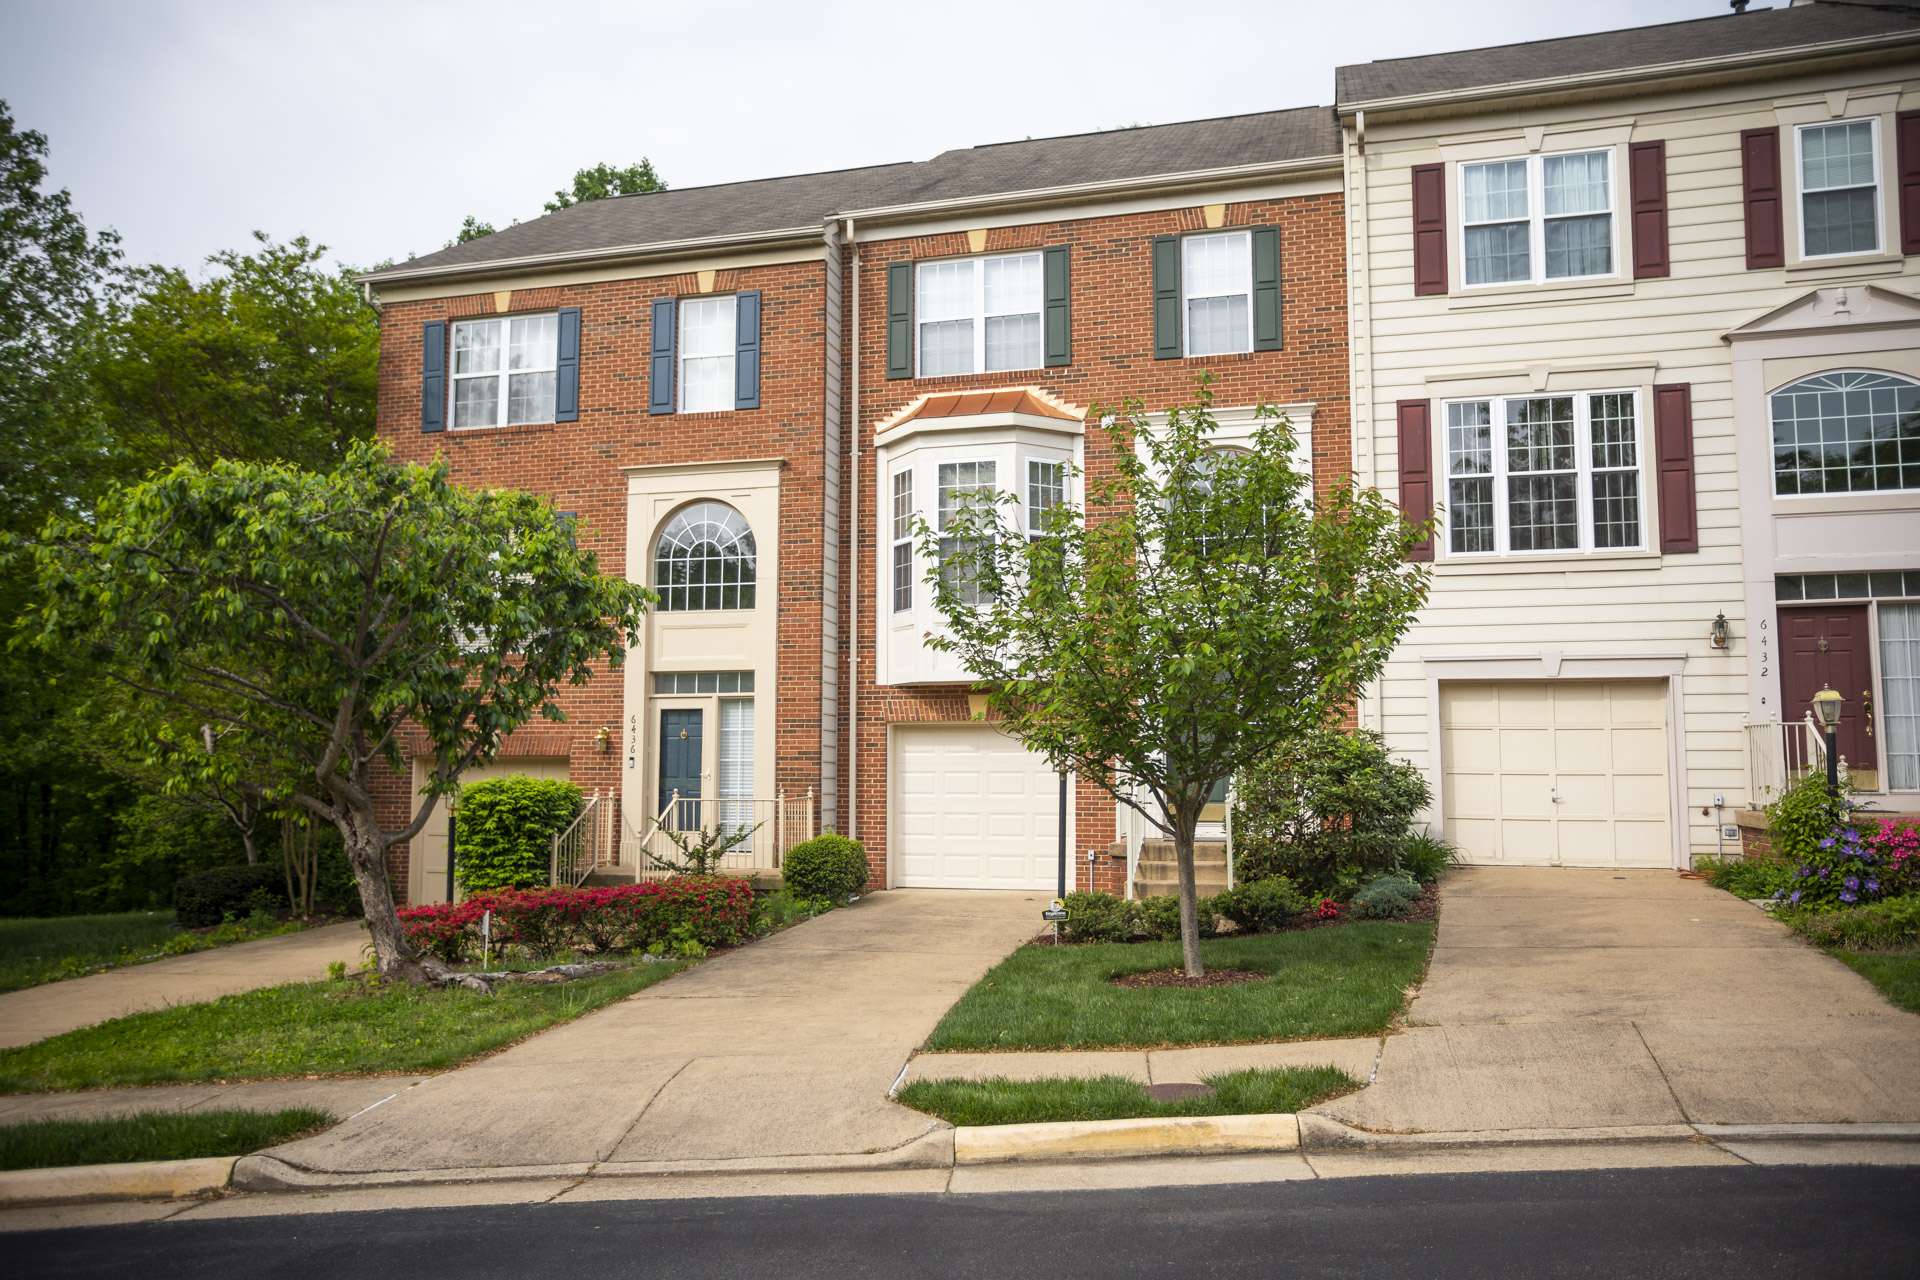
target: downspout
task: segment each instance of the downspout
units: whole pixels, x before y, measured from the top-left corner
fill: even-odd
[[[860,536],[861,454],[861,361],[860,338],[861,298],[861,266],[855,234],[855,222],[850,217],[844,221],[844,238],[851,260],[851,332],[843,357],[851,360],[852,373],[848,399],[849,527],[848,553],[842,559],[848,567],[847,752],[846,785],[847,807],[847,835],[859,840],[857,815],[859,788],[858,723],[859,719],[860,569],[863,552]]]

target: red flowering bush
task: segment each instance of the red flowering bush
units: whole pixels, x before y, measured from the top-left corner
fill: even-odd
[[[479,955],[482,918],[492,912],[491,936],[496,945],[514,946],[537,960],[572,952],[614,953],[634,950],[672,938],[678,929],[704,946],[731,945],[746,938],[753,894],[748,880],[716,876],[678,876],[662,881],[584,888],[511,889],[478,893],[458,903],[408,907],[398,915],[412,943],[453,964]]]
[[[1324,920],[1338,920],[1343,912],[1339,903],[1331,898],[1322,898],[1317,905],[1315,912],[1317,918]]]

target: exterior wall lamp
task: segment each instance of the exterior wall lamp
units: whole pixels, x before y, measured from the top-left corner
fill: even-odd
[[[1730,626],[1724,612],[1719,612],[1711,623],[1709,637],[1712,648],[1724,650],[1730,647]]]
[[[1827,777],[1830,796],[1836,797],[1840,794],[1836,733],[1841,720],[1845,701],[1843,696],[1829,686],[1825,686],[1810,699],[1812,707],[1825,736]]]
[[[605,754],[610,751],[612,736],[611,727],[603,725],[596,732],[593,739],[596,747],[600,753]]]

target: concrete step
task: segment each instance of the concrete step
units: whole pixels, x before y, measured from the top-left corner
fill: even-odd
[[[1140,855],[1142,859],[1160,859],[1171,860],[1177,855],[1174,841],[1159,838],[1143,839]],[[1195,855],[1197,860],[1216,858],[1224,862],[1226,854],[1225,840],[1201,840],[1195,841]]]
[[[1166,859],[1144,859],[1135,867],[1135,879],[1144,878],[1174,880],[1178,878],[1178,863],[1170,857]],[[1216,861],[1196,858],[1195,863],[1196,876],[1203,879],[1216,878],[1224,881],[1227,876],[1227,863],[1224,857]]]
[[[1179,893],[1178,877],[1159,879],[1144,878],[1136,874],[1134,888],[1135,898],[1155,896],[1173,896]],[[1196,876],[1196,894],[1203,898],[1225,891],[1228,886],[1224,873],[1217,878]]]

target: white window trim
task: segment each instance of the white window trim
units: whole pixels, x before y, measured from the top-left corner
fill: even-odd
[[[1550,392],[1513,392],[1452,396],[1438,402],[1432,456],[1442,461],[1435,502],[1445,510],[1444,526],[1435,539],[1442,560],[1482,564],[1503,560],[1542,560],[1642,554],[1653,549],[1648,535],[1654,516],[1651,483],[1651,424],[1648,418],[1646,398],[1637,387],[1612,387]],[[1578,545],[1573,548],[1514,551],[1510,549],[1505,403],[1514,400],[1558,399],[1565,396],[1574,400],[1576,494]],[[1606,395],[1628,395],[1633,401],[1636,466],[1632,469],[1638,477],[1638,540],[1631,545],[1598,547],[1594,540],[1591,398]],[[1495,546],[1493,551],[1465,552],[1452,550],[1451,452],[1448,446],[1449,405],[1489,403]],[[1628,468],[1599,468],[1604,472]]]
[[[1564,150],[1458,161],[1455,165],[1454,185],[1460,230],[1456,239],[1461,284],[1460,291],[1468,293],[1533,286],[1550,287],[1620,279],[1623,275],[1619,168],[1614,145],[1576,147]],[[1548,158],[1593,154],[1603,155],[1607,168],[1610,269],[1599,274],[1546,276],[1544,164]],[[1529,276],[1521,279],[1467,283],[1467,256],[1466,233],[1469,226],[1494,225],[1515,219],[1470,223],[1466,216],[1465,175],[1467,168],[1524,161],[1527,170]],[[1597,214],[1561,215],[1563,217],[1597,216]]]
[[[887,512],[891,535],[887,577],[888,613],[895,615],[911,613],[915,603],[915,570],[917,558],[910,518],[915,513],[916,481],[912,461],[893,470],[888,494],[889,506]],[[909,523],[904,535],[898,526],[897,504],[900,496],[900,484],[903,479],[906,483]],[[907,594],[903,605],[895,577],[898,561],[904,549],[908,570]]]
[[[1179,243],[1181,284],[1180,295],[1181,356],[1201,359],[1249,353],[1254,350],[1253,257],[1250,227],[1193,233],[1182,237]],[[1243,289],[1228,293],[1197,294],[1190,290],[1191,274],[1186,268],[1186,248],[1190,242],[1206,238],[1239,239],[1246,243],[1247,270]],[[1244,296],[1247,300],[1244,345],[1235,350],[1194,354],[1189,329],[1190,303],[1195,300]]]
[[[913,318],[914,363],[916,377],[942,378],[979,376],[987,372],[1002,373],[1043,367],[1045,359],[1045,268],[1043,250],[1033,250],[965,257],[919,260],[914,263],[914,298],[922,298],[921,273],[925,267],[965,261],[973,264],[973,303],[968,315],[935,317],[931,322],[920,313],[917,304]],[[1034,364],[989,371],[985,368],[987,319],[1030,314],[1039,317],[1041,340]],[[986,262],[1020,258],[1033,258],[1040,267],[1040,286],[1034,310],[988,312],[986,306]],[[929,374],[922,372],[921,337],[925,323],[943,323],[967,318],[972,324],[972,365],[970,369],[938,374]]]
[[[685,404],[687,381],[685,372],[687,359],[719,359],[720,355],[689,355],[685,338],[687,330],[684,321],[685,308],[690,304],[701,304],[723,300],[732,303],[734,337],[723,354],[733,365],[733,376],[727,380],[737,388],[738,330],[738,311],[737,294],[706,294],[679,298],[675,311],[674,389],[676,413],[714,413],[735,411],[737,404],[737,394],[729,394],[723,407],[690,409]]]
[[[1068,464],[1062,459],[1031,457],[1025,457],[1024,473],[1021,479],[1020,505],[1023,527],[1029,539],[1045,536],[1045,530],[1036,526],[1033,498],[1037,469],[1048,468],[1056,470],[1059,496],[1055,505],[1065,505],[1068,501],[1071,481]]]
[[[1767,438],[1767,481],[1770,498],[1776,503],[1795,504],[1826,501],[1870,506],[1880,499],[1920,496],[1920,488],[1869,489],[1785,494],[1778,491],[1779,474],[1773,437],[1773,398],[1814,377],[1851,373],[1879,374],[1913,382],[1920,382],[1914,375],[1894,369],[1861,365],[1843,365],[1800,374],[1764,393],[1763,402],[1766,416]]]
[[[1798,225],[1799,261],[1814,263],[1855,258],[1885,253],[1887,241],[1886,214],[1883,197],[1882,146],[1881,118],[1877,115],[1807,122],[1793,125],[1793,172],[1794,210]],[[1859,186],[1821,188],[1816,193],[1806,190],[1803,160],[1803,136],[1806,130],[1866,122],[1870,128],[1871,160],[1875,242],[1871,248],[1812,255],[1805,250],[1808,233],[1805,200],[1806,195],[1845,190],[1859,190]]]
[[[537,312],[456,320],[448,334],[446,365],[447,387],[446,426],[449,431],[473,431],[536,425],[552,418],[526,423],[513,423],[508,420],[510,377],[515,374],[555,373],[557,393],[558,347],[558,312]],[[542,319],[554,316],[556,324],[556,340],[546,366],[510,369],[510,347],[511,325],[513,321]],[[501,331],[499,369],[489,373],[459,374],[455,372],[455,353],[459,330],[482,325],[498,325]],[[460,383],[479,380],[493,377],[497,382],[496,415],[492,423],[457,425],[457,391]]]

